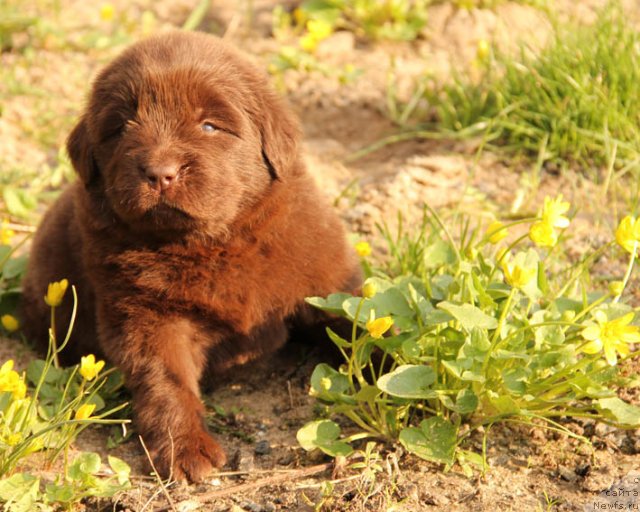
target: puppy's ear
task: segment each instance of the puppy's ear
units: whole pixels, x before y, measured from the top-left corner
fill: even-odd
[[[86,186],[92,183],[98,176],[98,168],[88,138],[86,119],[83,117],[74,128],[67,139],[67,150],[74,168],[85,185]]]
[[[260,100],[262,104],[260,110],[258,121],[261,137],[263,158],[273,179],[286,179],[290,175],[295,174],[299,166],[298,142],[300,134],[300,129],[295,119],[281,99],[276,96],[274,92],[269,91]]]

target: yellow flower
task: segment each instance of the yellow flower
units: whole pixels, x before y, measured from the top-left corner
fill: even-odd
[[[65,293],[68,286],[68,279],[62,279],[61,281],[57,282],[50,283],[48,286],[47,294],[44,299],[47,304],[52,307],[60,306]]]
[[[12,239],[15,235],[15,231],[8,227],[8,222],[5,218],[0,225],[0,245],[9,245]]]
[[[100,9],[100,17],[102,21],[108,22],[113,20],[115,12],[114,6],[111,4],[103,4]]]
[[[637,326],[629,325],[635,315],[632,311],[621,317],[612,320],[608,320],[606,314],[602,311],[598,311],[593,315],[597,323],[592,323],[582,331],[582,337],[589,341],[582,347],[582,351],[588,354],[594,354],[603,350],[608,364],[612,366],[617,364],[617,354],[624,356],[628,355],[630,351],[628,344],[640,342],[640,328]]]
[[[96,405],[94,404],[84,404],[78,408],[75,414],[75,420],[84,420],[89,418],[95,409]]]
[[[16,446],[22,439],[22,434],[18,432],[19,433],[14,433],[7,436],[5,440],[5,443],[10,446]]]
[[[382,338],[383,334],[393,325],[393,319],[390,317],[382,317],[376,320],[373,316],[366,323],[366,328],[370,334],[374,338]]]
[[[370,255],[372,251],[370,246],[368,242],[364,241],[359,242],[355,244],[355,249],[357,253],[360,257],[364,258]]]
[[[325,39],[331,35],[333,28],[330,24],[325,21],[321,20],[309,20],[306,25],[308,33],[314,37],[318,41]]]
[[[17,331],[20,326],[18,320],[13,316],[9,314],[6,314],[0,317],[0,322],[7,331],[11,333]]]
[[[321,389],[324,391],[329,391],[331,387],[331,379],[327,377],[323,377],[322,379],[321,377],[320,383]]]
[[[376,295],[377,289],[377,288],[374,282],[369,279],[367,279],[364,284],[362,290],[362,296],[365,298],[371,298]]]
[[[636,219],[631,216],[625,216],[621,221],[616,229],[615,236],[617,243],[625,250],[630,253],[632,253],[634,249],[640,241],[640,219]]]
[[[609,291],[611,295],[615,296],[619,296],[623,293],[624,289],[624,282],[622,281],[613,281],[609,283]]]
[[[517,264],[509,262],[503,262],[502,267],[506,282],[511,286],[515,288],[523,288],[537,275],[537,269],[534,267],[525,268]]]
[[[564,195],[560,194],[554,199],[552,199],[548,196],[545,197],[541,217],[542,217],[542,221],[555,228],[565,228],[569,226],[570,221],[564,214],[570,209],[570,203],[562,200]]]
[[[79,372],[83,378],[89,381],[93,380],[103,368],[105,364],[105,362],[101,360],[97,362],[95,360],[95,356],[92,354],[88,354],[90,355],[81,357],[81,361],[80,368]]]
[[[482,39],[477,42],[476,56],[478,60],[483,61],[487,60],[489,56],[490,50],[490,46],[487,40]]]
[[[21,399],[25,397],[26,393],[26,385],[21,377],[17,372],[13,370],[14,361],[10,359],[4,363],[0,369],[0,392],[8,392],[12,393],[14,399]]]
[[[306,17],[304,12],[301,8],[297,7],[298,8],[295,8],[292,14],[295,21],[298,25],[302,25]]]
[[[553,227],[550,223],[543,221],[533,223],[529,231],[529,237],[538,247],[552,247],[557,243],[558,239],[557,235]]]
[[[507,236],[507,230],[502,222],[496,220],[491,223],[487,228],[485,235],[490,243],[496,244]]]
[[[305,52],[313,53],[317,47],[319,41],[311,34],[307,34],[300,38],[300,46]]]

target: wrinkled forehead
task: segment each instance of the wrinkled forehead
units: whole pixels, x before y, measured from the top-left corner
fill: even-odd
[[[167,44],[137,48],[127,51],[104,69],[96,79],[90,101],[90,108],[99,125],[112,124],[120,119],[125,121],[133,116],[144,116],[160,112],[180,118],[201,114],[225,118],[238,124],[245,108],[249,110],[254,109],[250,84],[251,78],[241,62],[221,50],[209,48],[204,51],[181,47],[175,48]]]

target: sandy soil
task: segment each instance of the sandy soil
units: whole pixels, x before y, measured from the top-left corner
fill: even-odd
[[[314,400],[308,396],[308,379],[318,356],[300,347],[293,347],[232,379],[209,396],[210,424],[230,453],[230,465],[204,485],[170,485],[171,504],[147,472],[144,455],[135,438],[110,451],[133,465],[135,489],[112,502],[88,502],[87,510],[190,510],[270,512],[275,510],[306,511],[323,502],[323,510],[572,511],[597,510],[598,494],[640,467],[640,443],[637,432],[625,432],[586,422],[569,422],[564,425],[591,440],[593,450],[564,435],[552,435],[542,429],[513,426],[495,427],[488,446],[491,468],[485,475],[465,476],[458,466],[444,474],[439,467],[404,454],[398,447],[380,445],[381,469],[373,480],[318,455],[305,453],[294,440],[297,429],[314,416]],[[456,205],[485,218],[498,211],[533,212],[545,194],[561,192],[584,207],[575,221],[572,257],[612,236],[604,201],[594,201],[602,187],[573,175],[560,175],[553,169],[545,169],[536,177],[528,165],[485,152],[477,159],[477,141],[409,141],[387,146],[353,161],[353,153],[399,131],[386,112],[389,70],[394,65],[398,98],[407,98],[418,78],[427,72],[438,80],[447,80],[454,66],[472,66],[478,40],[491,38],[507,48],[516,44],[515,33],[533,45],[543,44],[552,28],[541,13],[529,7],[506,2],[495,10],[457,11],[445,5],[431,7],[428,27],[418,41],[410,44],[367,44],[346,33],[337,34],[319,48],[319,57],[334,67],[353,62],[362,72],[360,78],[346,85],[319,73],[286,72],[276,80],[301,120],[305,135],[305,155],[309,168],[330,198],[342,196],[336,204],[351,230],[375,240],[375,222],[393,217],[399,208],[415,220],[424,201],[439,209]],[[49,37],[32,49],[28,67],[21,52],[0,53],[0,65],[14,70],[15,83],[0,84],[2,115],[0,119],[0,169],[37,169],[45,165],[54,166],[57,152],[81,107],[88,80],[121,46],[86,50],[69,35],[113,31],[113,25],[100,20],[97,6],[77,0],[62,0],[62,13],[51,14],[62,35]],[[238,2],[216,0],[200,28],[228,37],[266,68],[279,43],[270,36],[272,0],[254,0],[251,25]],[[143,37],[145,31],[170,29],[183,23],[195,3],[186,0],[113,2],[118,17],[138,21],[147,8],[155,14],[150,27],[132,26],[129,38]],[[577,15],[588,21],[602,1],[572,2],[556,1],[560,16]],[[79,439],[77,448],[105,453],[108,431],[96,429]],[[16,341],[0,340],[0,360],[13,357],[23,364],[33,355]],[[616,262],[600,262],[603,274],[620,272]],[[334,492],[323,497],[323,481],[334,481]],[[640,8],[628,1],[630,16],[638,16]],[[478,450],[483,439],[474,437],[469,445]],[[43,136],[42,121],[49,127]]]

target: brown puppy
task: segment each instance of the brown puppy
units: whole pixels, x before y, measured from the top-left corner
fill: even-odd
[[[79,289],[79,311],[73,338],[62,359],[70,362],[87,353],[102,354],[123,371],[133,399],[137,428],[148,444],[161,473],[199,481],[213,468],[225,464],[224,451],[205,429],[198,382],[206,372],[220,372],[283,346],[292,324],[316,321],[319,317],[304,305],[304,297],[353,290],[361,281],[356,259],[347,245],[339,219],[325,203],[303,165],[298,147],[299,131],[294,119],[268,86],[266,77],[220,40],[208,35],[178,32],[143,41],[128,49],[97,76],[86,111],[68,139],[68,150],[80,180],[66,190],[45,217],[34,240],[29,270],[24,283],[23,317],[30,337],[46,344],[49,312],[42,298],[48,283],[66,278]],[[70,317],[71,299],[69,293],[59,311],[58,325]]]

